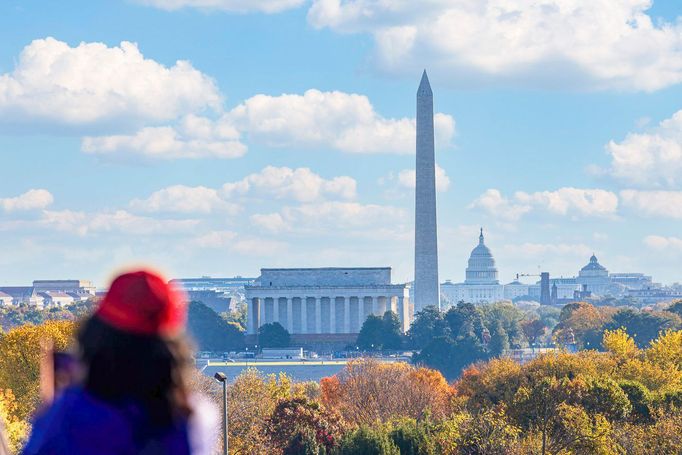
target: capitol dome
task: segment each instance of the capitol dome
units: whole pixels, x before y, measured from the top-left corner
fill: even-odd
[[[484,240],[483,230],[481,227],[481,232],[479,238],[479,243],[472,251],[468,262],[468,266],[466,270],[466,275],[465,284],[499,284],[498,273],[493,256],[489,248],[485,245]]]

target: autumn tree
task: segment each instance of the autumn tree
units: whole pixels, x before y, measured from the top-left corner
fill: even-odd
[[[339,414],[331,410],[328,410],[319,403],[303,397],[293,397],[293,398],[281,400],[276,406],[266,425],[268,435],[273,450],[284,447],[289,447],[288,452],[292,453],[299,443],[303,449],[308,434],[314,436],[314,446],[325,453],[329,453],[338,446],[345,431],[345,426]]]
[[[264,376],[255,369],[249,369],[242,372],[228,388],[228,412],[230,447],[231,454],[265,455],[271,453],[267,430],[267,423],[280,400],[292,398],[292,380],[284,374]]]
[[[18,404],[14,395],[11,390],[0,390],[0,429],[4,429],[4,434],[10,453],[18,453],[20,448],[23,444],[28,436],[29,426],[26,420],[17,417]],[[3,441],[0,440],[0,448],[1,450]],[[0,434],[0,439],[3,439],[3,434]]]
[[[447,415],[453,392],[444,377],[437,371],[413,367],[403,363],[384,363],[369,359],[360,359],[348,363],[345,368],[332,379],[324,379],[322,387],[322,403],[340,412],[345,421],[360,424],[373,424],[381,421],[386,422],[398,417],[410,417],[417,418],[428,410],[435,418]]]
[[[0,390],[11,390],[16,399],[16,406],[13,411],[13,415],[25,421],[39,405],[39,396],[41,346],[49,345],[58,351],[67,349],[73,342],[74,323],[69,321],[48,321],[40,325],[25,325],[11,329],[7,333],[0,335]]]
[[[539,319],[534,319],[521,322],[521,328],[524,335],[530,347],[534,347],[537,346],[539,340],[543,337],[545,333],[547,328],[544,322]]]

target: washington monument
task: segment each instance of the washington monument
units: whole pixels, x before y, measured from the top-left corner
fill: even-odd
[[[435,180],[435,165],[433,103],[433,95],[426,72],[424,70],[417,93],[416,138],[416,188],[415,211],[415,269],[414,292],[414,311],[417,312],[430,305],[440,308],[440,298],[438,274],[436,197]]]

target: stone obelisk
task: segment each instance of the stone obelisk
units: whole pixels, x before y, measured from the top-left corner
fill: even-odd
[[[415,269],[414,292],[414,311],[417,312],[430,305],[440,308],[440,297],[438,275],[437,233],[434,131],[433,96],[426,71],[424,71],[417,93],[416,140],[416,186],[415,209]]]

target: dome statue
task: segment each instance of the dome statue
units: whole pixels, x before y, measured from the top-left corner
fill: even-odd
[[[472,251],[468,262],[468,266],[466,270],[466,275],[465,284],[499,284],[498,273],[493,256],[489,248],[485,245],[484,241],[483,228],[481,228],[479,239],[479,243]]]

